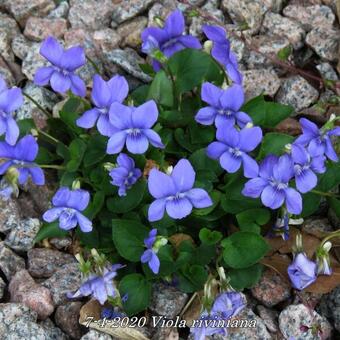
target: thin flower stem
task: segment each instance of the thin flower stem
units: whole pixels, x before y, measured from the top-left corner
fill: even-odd
[[[93,67],[98,74],[102,73],[101,72],[100,70],[94,61],[88,56],[86,56],[86,58],[88,61]]]
[[[322,196],[331,197],[340,197],[340,195],[335,194],[326,192],[324,192],[316,190],[311,190],[311,192]]]
[[[65,170],[66,168],[66,167],[58,165],[47,165],[43,164],[45,165],[39,165],[40,168],[44,168],[48,169],[51,168],[49,169]]]
[[[52,141],[56,144],[61,143],[60,141],[52,136],[45,132],[40,129],[36,128],[36,129],[38,133],[39,134],[40,134],[46,137]]]
[[[29,95],[27,93],[23,92],[23,95],[30,100],[33,104],[37,106],[37,108],[41,111],[49,118],[53,118],[52,114],[51,114],[45,109],[34,99]]]

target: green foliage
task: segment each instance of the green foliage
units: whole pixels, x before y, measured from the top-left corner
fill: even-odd
[[[269,210],[260,208],[258,209],[251,209],[243,211],[237,214],[236,217],[239,226],[241,231],[248,231],[258,233],[260,233],[261,229],[261,226],[266,224],[270,219],[270,214]]]
[[[240,269],[234,269],[234,268],[228,271],[228,275],[230,279],[230,285],[235,289],[240,290],[253,287],[259,280],[261,277],[263,267],[261,264],[257,263],[249,267]]]
[[[259,125],[265,128],[273,128],[282,121],[287,118],[293,113],[294,109],[290,106],[278,103],[273,102],[269,102],[265,100],[263,95],[254,98],[249,101],[243,106],[241,110],[249,114],[250,117],[252,118],[255,125]]]
[[[127,300],[123,303],[124,311],[130,316],[138,313],[142,311],[147,308],[150,302],[151,294],[151,284],[143,275],[139,274],[129,274],[122,279],[119,284],[119,291],[121,296],[127,295]]]
[[[63,237],[67,235],[69,233],[59,227],[59,223],[60,222],[57,221],[50,223],[44,223],[37,234],[34,240],[35,244],[47,238],[59,237]]]
[[[286,143],[287,144],[293,143],[294,137],[291,136],[286,134],[278,133],[267,133],[263,138],[259,153],[259,158],[263,158],[268,155],[271,154],[278,155],[278,156],[283,154]]]
[[[232,268],[239,269],[246,268],[254,264],[260,260],[266,253],[269,249],[269,247],[263,238],[258,234],[246,231],[241,231],[233,234],[227,238],[222,241],[223,251],[223,258],[226,264]]]

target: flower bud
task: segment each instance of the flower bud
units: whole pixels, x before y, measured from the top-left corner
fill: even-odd
[[[292,148],[292,146],[289,142],[288,144],[286,144],[284,149],[286,153],[290,153]]]
[[[161,247],[165,246],[168,242],[168,241],[165,237],[161,236],[157,236],[155,241],[152,247],[152,250],[156,252],[154,253],[157,253]]]
[[[204,42],[203,48],[206,53],[209,54],[210,54],[212,49],[213,43],[211,40],[206,40],[208,41]]]
[[[173,166],[168,166],[165,170],[165,171],[167,175],[171,175],[171,174],[173,170]]]
[[[153,20],[157,26],[159,26],[161,29],[164,25],[164,20],[159,16],[155,16]]]
[[[106,171],[110,171],[115,168],[115,164],[114,164],[110,162],[107,162],[103,164],[103,166]]]
[[[81,185],[79,180],[74,180],[72,184],[72,190],[80,189]]]

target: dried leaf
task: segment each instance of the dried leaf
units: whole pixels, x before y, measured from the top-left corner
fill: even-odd
[[[320,239],[314,236],[303,231],[302,232],[296,228],[292,227],[290,229],[290,238],[286,241],[280,237],[270,238],[266,238],[267,242],[272,248],[269,254],[273,254],[274,252],[278,251],[282,254],[287,254],[292,252],[292,248],[295,243],[297,233],[302,233],[303,245],[306,253],[309,257],[313,256],[316,249],[320,243]]]
[[[178,250],[179,247],[182,242],[188,240],[194,244],[194,242],[191,236],[183,233],[173,234],[169,239],[170,243],[173,245],[176,250]]]
[[[197,293],[195,298],[190,305],[183,315],[182,319],[183,318],[188,326],[192,326],[191,325],[194,319],[195,320],[199,319],[201,311],[202,306],[201,304],[201,300],[203,296],[203,291],[201,291]]]
[[[111,335],[115,338],[123,340],[148,340],[150,339],[140,332],[135,328],[128,327],[120,328],[115,328],[108,324],[105,325],[99,324],[96,321],[100,319],[101,312],[101,307],[99,303],[95,300],[91,300],[81,308],[80,313],[79,323],[84,326],[89,327],[101,332]],[[89,318],[93,318],[93,322],[89,322]]]
[[[332,267],[333,271],[332,275],[330,276],[323,275],[318,277],[316,281],[311,285],[306,288],[305,291],[313,293],[320,293],[324,294],[328,293],[338,286],[340,283],[340,267]]]
[[[324,294],[328,293],[334,289],[334,288],[340,284],[340,267],[331,266],[333,270],[333,274],[330,276],[320,275],[315,282],[311,285],[305,288],[304,291],[312,293],[319,293]],[[264,265],[269,267],[273,269],[281,275],[284,279],[289,281],[287,270],[288,267],[291,262],[287,257],[287,259],[279,255],[275,255],[270,257],[266,257],[260,262]]]

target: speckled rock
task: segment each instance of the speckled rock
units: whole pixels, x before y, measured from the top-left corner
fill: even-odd
[[[313,218],[308,218],[304,220],[303,226],[303,230],[309,233],[314,234],[322,232],[329,232],[333,231],[333,228],[330,223],[328,219],[329,218],[319,218],[311,217]]]
[[[276,34],[274,35],[285,36],[289,41],[294,49],[298,49],[302,47],[305,36],[305,32],[303,28],[299,24],[292,20],[284,17],[279,14],[274,13],[270,12],[266,12],[262,25],[262,32],[269,35]]]
[[[47,17],[50,18],[67,18],[67,17],[69,10],[69,5],[68,1],[61,1],[57,7],[49,13]]]
[[[319,305],[317,308],[317,312],[321,314],[323,316],[328,318],[333,323],[336,330],[340,332],[340,285],[337,287],[332,291],[330,293],[323,296]]]
[[[275,333],[279,331],[278,322],[278,317],[279,313],[275,310],[267,308],[261,305],[257,305],[257,312],[260,317],[270,332]]]
[[[327,319],[321,316],[316,312],[309,309],[304,304],[300,304],[296,305],[291,305],[287,307],[280,313],[279,318],[279,326],[282,333],[286,339],[293,337],[297,340],[315,340],[316,336],[313,332],[313,326],[317,328],[322,331],[323,339],[330,339],[332,328]],[[305,326],[303,330],[301,326]]]
[[[316,67],[324,79],[336,81],[340,79],[339,78],[337,74],[333,68],[332,65],[326,62],[318,65]]]
[[[9,62],[13,62],[14,60],[14,55],[12,51],[11,50],[11,41],[9,37],[6,32],[1,32],[0,30],[0,54],[5,61]]]
[[[79,339],[81,337],[82,333],[81,327],[79,323],[79,316],[80,310],[83,304],[82,302],[70,302],[58,307],[55,314],[55,321],[58,326],[67,334],[73,338]]]
[[[335,61],[339,60],[339,53],[338,53],[340,37],[340,31],[335,29],[320,27],[321,28],[316,27],[307,34],[306,39],[306,43],[322,58],[329,61]]]
[[[169,327],[157,327],[157,328],[151,339],[152,340],[166,339],[171,340],[178,340],[179,338],[178,329],[174,327],[173,328]]]
[[[251,70],[247,70],[242,72],[244,77],[243,81],[246,98],[249,99],[259,95],[262,93],[266,94],[270,96],[274,96],[279,89],[281,84],[281,82],[275,71],[271,69],[253,69]]]
[[[15,275],[15,273],[25,268],[25,261],[21,257],[17,255],[2,242],[0,242],[0,268],[5,275],[8,281],[9,280]]]
[[[38,232],[40,228],[40,223],[39,219],[33,218],[29,218],[19,222],[16,228],[12,229],[10,233],[7,236],[5,240],[5,244],[11,248],[17,251],[22,252],[28,251],[28,250],[33,248],[34,243],[34,239]]]
[[[9,289],[11,302],[17,302],[22,303],[27,306],[31,309],[37,312],[39,319],[45,319],[54,312],[54,307],[50,291],[46,288],[36,283],[26,270],[21,270],[15,274],[11,280],[9,285]]]
[[[67,23],[66,19],[60,18],[44,18],[30,17],[27,21],[25,26],[24,35],[28,38],[34,41],[41,41],[48,37],[48,36],[52,36],[56,38],[62,38],[64,34],[67,29]]]
[[[39,325],[44,328],[45,332],[47,335],[49,340],[68,340],[69,338],[68,336],[61,331],[61,329],[55,326],[51,319],[47,318],[47,319],[40,322]]]
[[[101,0],[99,5],[97,1],[93,0],[71,0],[71,6],[69,12],[68,18],[70,23],[73,28],[82,28],[90,30],[98,30],[109,26],[110,21],[112,13],[114,6],[113,1],[109,0]]]
[[[125,0],[125,1],[118,3],[117,4],[114,9],[112,15],[112,20],[117,24],[119,24],[132,18],[143,12],[152,5],[155,1],[156,0]]]
[[[35,73],[36,73],[37,69],[48,65],[49,64],[47,60],[42,57],[39,52],[40,48],[40,44],[38,43],[33,43],[31,47],[28,51],[23,61],[22,66],[22,71],[25,76],[30,80],[33,81]]]
[[[6,335],[6,340],[21,340],[23,339],[28,340],[48,340],[48,334],[43,327],[34,322],[25,320],[24,318],[19,318],[9,325]]]
[[[31,16],[35,16],[42,17],[46,15],[55,8],[55,4],[53,0],[29,0],[31,1],[23,0],[18,0],[14,1],[10,0],[6,0],[6,7],[20,25],[24,27],[27,19]]]
[[[4,13],[0,12],[0,32],[6,33],[10,40],[11,39],[12,40],[16,35],[20,33],[20,30],[18,25],[15,20],[11,17]]]
[[[270,59],[265,57],[265,55],[272,56],[276,56],[278,52],[284,48],[287,48],[290,44],[289,40],[283,35],[279,36],[280,35],[259,35],[252,38],[250,42],[254,49],[259,50],[259,53],[254,51],[255,50],[250,50],[246,62],[249,69],[258,68],[262,68],[266,66],[272,66],[273,64]]]
[[[173,287],[167,286],[161,283],[156,283],[153,287],[151,300],[150,307],[149,307],[151,311],[159,315],[165,316],[167,318],[171,319],[178,315],[184,306],[188,298],[188,294],[184,293]]]
[[[276,100],[281,103],[290,105],[294,107],[296,111],[309,107],[312,104],[318,99],[319,94],[317,90],[306,81],[303,77],[299,76],[293,76],[283,81],[281,88],[276,97]]]
[[[267,307],[271,307],[283,301],[284,301],[290,297],[290,287],[288,283],[281,278],[281,276],[272,270],[266,269],[263,274],[260,280],[251,290],[252,295],[264,305]]]
[[[8,86],[12,86],[16,83],[15,82],[14,78],[10,70],[6,67],[0,66],[0,75],[6,82]]]
[[[284,16],[288,17],[298,22],[306,31],[310,31],[312,29],[316,27],[330,27],[334,24],[335,16],[331,9],[327,6],[322,6],[318,5],[312,6],[308,6],[290,5],[285,7],[283,11]]]
[[[93,42],[96,48],[103,53],[107,53],[112,50],[112,49],[117,48],[121,40],[121,36],[114,30],[110,28],[107,28],[93,32]]]
[[[90,331],[83,336],[82,335],[81,340],[115,340],[114,338],[109,335],[102,332],[96,331],[98,330],[91,329]]]
[[[27,264],[29,273],[34,277],[39,278],[47,278],[49,277],[62,266],[68,263],[72,263],[76,261],[74,256],[70,254],[47,248],[34,248],[29,250],[27,254]]]
[[[54,247],[60,250],[60,249],[64,249],[70,247],[72,243],[72,241],[71,237],[65,237],[61,238],[53,238],[49,239],[49,243]]]
[[[77,263],[70,263],[64,265],[59,269],[48,279],[41,284],[51,291],[54,303],[58,306],[67,302],[70,302],[66,295],[67,292],[75,291],[80,287],[81,283],[81,275]]]
[[[17,34],[13,39],[11,43],[11,47],[13,52],[19,59],[23,60],[26,56],[28,52],[32,45],[32,44],[24,35],[20,34]]]
[[[20,212],[19,207],[16,200],[12,199],[7,201],[1,200],[0,201],[0,232],[3,233],[7,234],[12,229],[16,227],[18,222],[20,219]]]
[[[267,9],[265,6],[261,6],[261,3],[256,1],[246,0],[223,0],[221,4],[221,8],[228,13],[233,22],[237,24],[242,25],[246,24],[253,35],[258,32],[261,26],[263,16]]]
[[[202,32],[202,25],[204,24],[208,24],[215,25],[216,23],[217,22],[224,23],[225,21],[224,13],[219,9],[219,1],[217,0],[210,0],[212,1],[207,1],[205,5],[203,6],[202,7],[202,11],[209,13],[209,18],[204,18],[200,16],[194,17],[193,16],[192,21],[189,30],[189,34],[200,37],[203,33]]]
[[[151,77],[145,74],[140,68],[139,64],[145,62],[133,49],[129,48],[123,49],[115,49],[104,54],[104,58],[109,65],[111,64],[118,65],[128,73],[137,78],[145,82],[151,81]]]
[[[31,321],[33,322],[37,321],[37,313],[25,305],[18,303],[0,303],[0,338],[4,340],[4,334],[6,334],[7,328],[10,324],[14,322],[17,318],[21,318],[27,321]]]
[[[3,298],[6,286],[6,284],[2,278],[0,276],[0,299],[2,299]]]
[[[26,93],[36,101],[41,107],[50,112],[51,112],[53,107],[58,101],[57,95],[53,92],[43,87],[38,86],[31,82],[27,82],[23,90]],[[16,117],[17,120],[25,119],[29,118],[33,119],[38,127],[41,128],[45,126],[47,117],[36,105],[31,102],[28,98],[24,97],[24,102],[22,106],[17,110]]]
[[[149,9],[148,14],[148,26],[156,26],[155,19],[158,16],[164,19],[167,17],[170,12],[176,9],[178,4],[176,0],[165,0],[161,3],[157,2]]]
[[[261,318],[258,317],[252,310],[248,308],[244,308],[234,319],[245,320],[249,321],[253,320],[257,321],[255,327],[243,327],[237,328],[233,327],[229,327],[227,336],[216,335],[212,336],[212,339],[217,340],[271,340],[272,338],[265,325]]]
[[[140,47],[141,43],[141,34],[147,25],[147,21],[148,21],[146,17],[137,17],[130,21],[122,24],[117,28],[117,33],[122,40],[121,45],[123,47],[128,46],[134,48]]]

